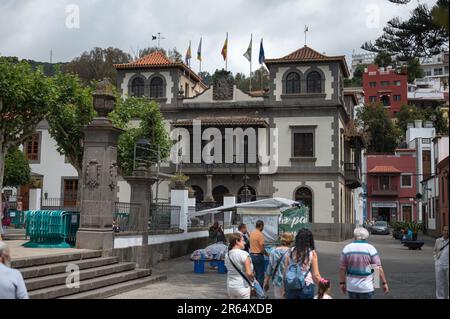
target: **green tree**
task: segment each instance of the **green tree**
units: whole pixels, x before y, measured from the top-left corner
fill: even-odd
[[[207,85],[208,86],[212,84],[212,77],[210,73],[206,71],[203,71],[198,73],[198,74],[202,79],[203,83]]]
[[[363,86],[363,75],[367,66],[367,64],[361,64],[356,67],[354,72],[353,73],[353,77],[350,79],[348,78],[344,80],[344,86],[347,87],[359,87]]]
[[[404,137],[406,133],[408,123],[414,123],[415,120],[424,120],[424,116],[423,112],[413,105],[402,105],[399,112],[395,115],[397,120],[396,124],[402,136]]]
[[[393,66],[393,61],[392,56],[385,52],[379,52],[375,58],[374,61],[374,63],[381,67]]]
[[[420,64],[420,62],[418,58],[414,58],[410,60],[409,60],[407,64],[408,83],[413,83],[416,78],[423,78],[424,76],[424,72]]]
[[[68,73],[75,73],[82,79],[85,84],[89,84],[93,81],[100,81],[108,77],[114,84],[117,76],[117,72],[113,64],[127,63],[131,61],[131,55],[117,48],[110,47],[106,49],[96,47],[90,51],[82,53],[82,55],[74,59],[64,67],[64,71]]]
[[[57,97],[54,104],[46,118],[50,127],[49,132],[52,137],[57,143],[57,149],[60,154],[66,157],[68,161],[77,171],[80,177],[82,173],[84,126],[90,124],[96,113],[93,106],[92,97],[92,88],[84,85],[78,76],[71,74],[66,74],[58,72],[52,80],[57,93]]]
[[[413,58],[428,57],[440,53],[443,47],[448,46],[449,37],[448,16],[449,0],[438,0],[431,10],[426,4],[419,4],[412,12],[411,16],[408,20],[402,21],[398,16],[387,22],[387,26],[383,29],[384,33],[373,43],[368,41],[362,45],[363,49],[374,52],[384,52],[390,55],[396,55],[399,61],[408,61]],[[391,2],[399,4],[405,4],[411,2],[408,0],[388,0]]]
[[[388,113],[381,104],[369,104],[357,110],[357,118],[358,126],[364,127],[364,134],[369,139],[367,148],[368,152],[379,153],[388,153],[392,152],[397,148],[400,137],[400,133],[389,117]]]
[[[145,98],[130,97],[125,99],[118,97],[116,102],[116,106],[109,116],[113,124],[126,131],[119,136],[118,153],[118,163],[120,171],[124,175],[130,175],[133,169],[134,153],[134,146],[140,138],[146,138],[150,143],[150,147],[152,151],[147,154],[149,161],[156,162],[157,158],[158,146],[161,153],[161,159],[165,159],[170,155],[171,141],[164,125],[163,118],[158,104]],[[139,120],[139,125],[135,127],[131,125],[131,120]]]
[[[24,62],[12,63],[1,57],[0,58],[0,190],[3,185],[5,162],[6,155],[11,148],[17,147],[24,143],[34,133],[37,126],[45,117],[54,104],[55,96],[55,89],[52,82],[49,78],[45,77],[41,69],[33,70],[30,65]]]
[[[23,152],[17,147],[12,147],[8,152],[6,156],[5,163],[5,172],[3,184],[4,187],[18,187],[26,184],[30,182],[31,178],[31,171],[28,160]]]

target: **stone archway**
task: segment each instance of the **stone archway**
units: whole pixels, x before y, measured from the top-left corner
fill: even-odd
[[[213,196],[216,203],[217,204],[221,206],[222,204],[223,206],[224,196],[229,193],[229,189],[224,186],[220,185],[220,186],[215,187],[213,191]]]

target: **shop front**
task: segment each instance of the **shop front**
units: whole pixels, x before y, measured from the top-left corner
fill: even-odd
[[[372,202],[371,205],[371,216],[378,221],[385,221],[390,222],[397,221],[398,217],[398,206],[397,202]]]

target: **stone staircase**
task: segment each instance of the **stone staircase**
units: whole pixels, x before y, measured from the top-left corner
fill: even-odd
[[[17,229],[9,227],[7,228],[5,228],[5,234],[3,235],[3,239],[6,240],[24,240],[26,237],[26,233],[25,229]]]
[[[12,267],[17,269],[22,273],[31,299],[95,299],[106,298],[114,295],[132,290],[160,281],[165,280],[167,276],[151,276],[151,270],[147,269],[137,269],[135,263],[123,262],[119,262],[118,257],[102,257],[102,251],[90,251],[86,252],[80,252],[22,259],[17,259],[12,262]],[[78,265],[80,272],[80,279],[79,288],[70,288],[66,286],[66,279],[69,273],[66,270],[68,265]]]

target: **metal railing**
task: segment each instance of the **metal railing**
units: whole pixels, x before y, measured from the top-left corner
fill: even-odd
[[[116,226],[119,232],[141,232],[145,231],[148,223],[145,213],[142,208],[142,205],[137,203],[126,203],[116,202],[114,211],[113,216],[113,227]]]
[[[180,225],[180,216],[181,206],[174,206],[166,204],[152,204],[150,210],[149,229],[152,231],[160,230],[164,230],[179,229]]]
[[[373,185],[371,191],[372,189],[372,195],[376,195],[380,196],[387,195],[391,195],[393,196],[398,194],[398,186],[384,185]]]
[[[77,198],[69,197],[70,198],[65,197],[67,198],[41,198],[41,210],[76,210],[78,206],[77,203]]]

